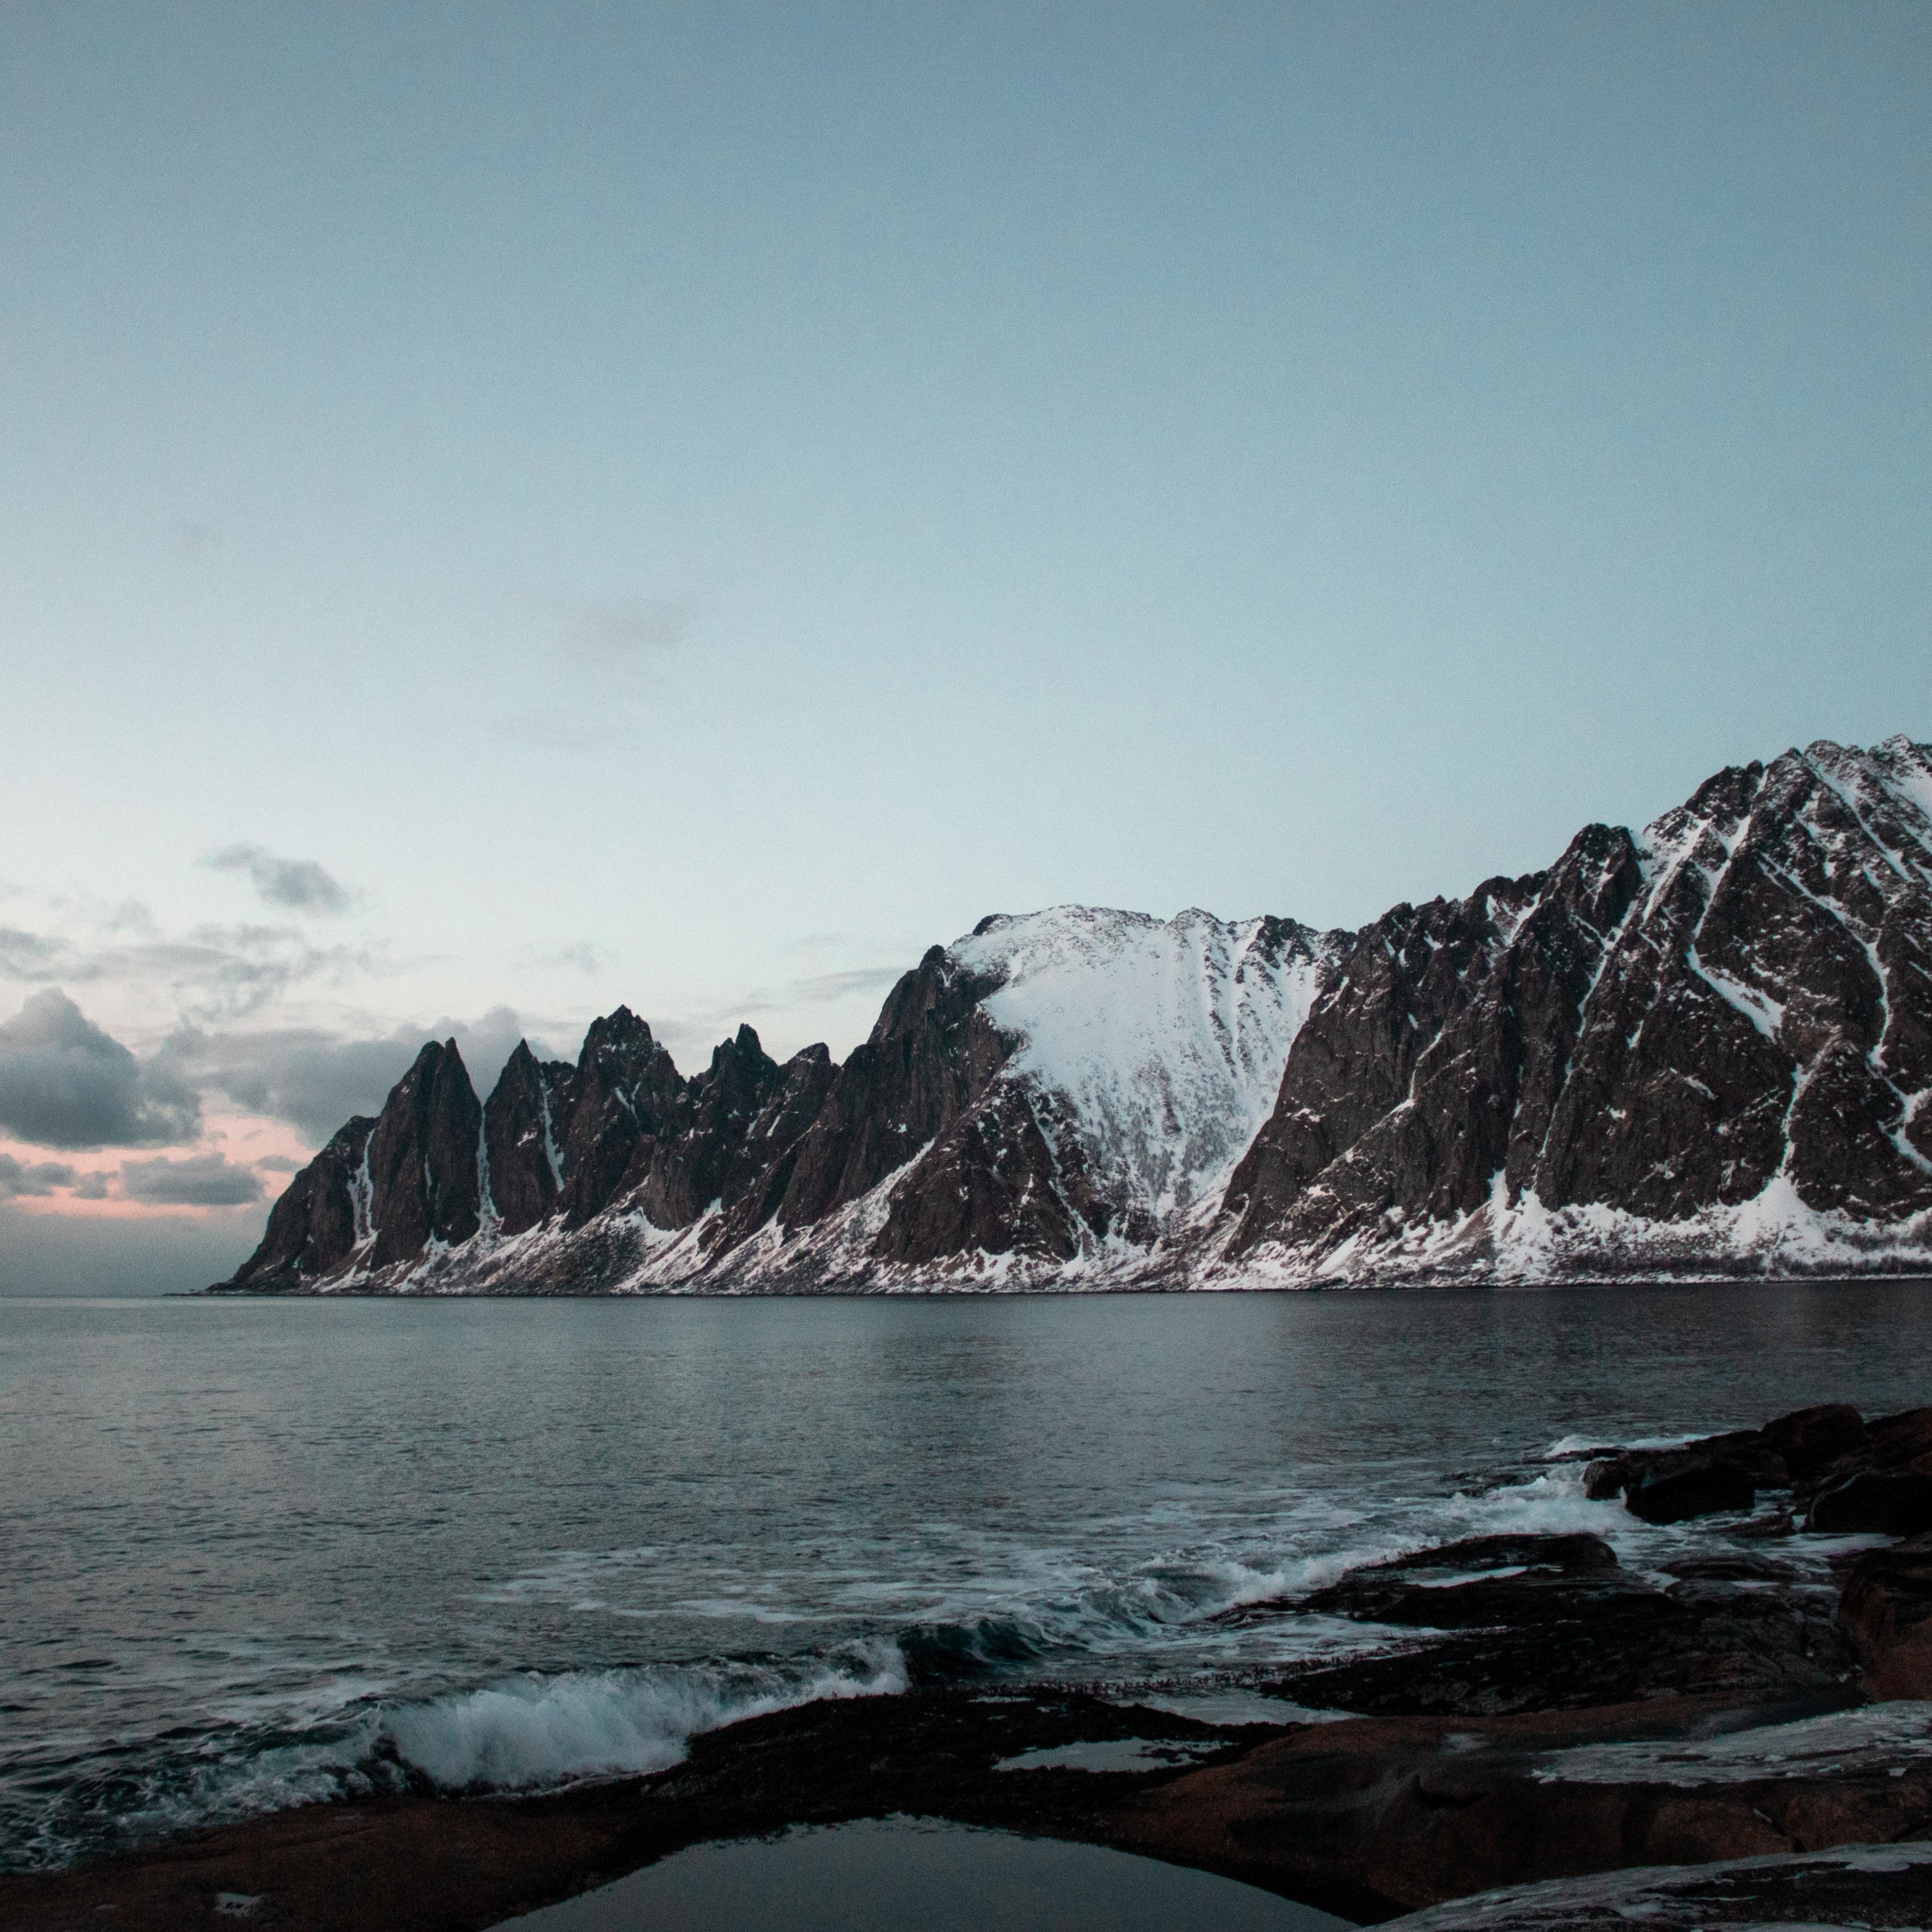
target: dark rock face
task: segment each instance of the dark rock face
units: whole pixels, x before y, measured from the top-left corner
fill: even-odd
[[[367,1116],[355,1116],[340,1129],[308,1166],[299,1172],[272,1208],[262,1242],[227,1287],[242,1292],[281,1293],[322,1277],[342,1264],[369,1236],[364,1156],[377,1122]]]
[[[1416,1224],[1452,1224],[1534,1196],[1544,1210],[1605,1206],[1666,1224],[1751,1200],[1782,1177],[1807,1208],[1895,1220],[1932,1206],[1932,1115],[1913,1099],[1932,1085],[1932,749],[1896,739],[1866,754],[1827,743],[1720,773],[1636,841],[1620,829],[1589,827],[1549,872],[1488,882],[1466,900],[1398,908],[1366,929],[1293,1042],[1275,1111],[1229,1185],[1232,1257],[1268,1244],[1317,1255],[1354,1238],[1394,1245]],[[1465,1238],[1478,1244],[1494,1231],[1472,1224]]]
[[[953,1122],[913,1175],[892,1194],[887,1220],[874,1246],[881,1259],[902,1263],[928,1263],[963,1252],[1018,1253],[1064,1263],[1079,1251],[1072,1208],[1058,1184],[1061,1159],[1042,1128],[1033,1097],[1021,1087],[1001,1085]]]
[[[480,1226],[482,1112],[455,1042],[425,1044],[414,1065],[390,1094],[368,1145],[365,1164],[370,1187],[369,1217],[376,1234],[370,1264],[376,1268],[419,1256],[432,1240],[452,1246],[472,1238]]]
[[[1243,1252],[1267,1238],[1334,1243],[1373,1228],[1391,1210],[1436,1220],[1469,1213],[1484,1203],[1498,1170],[1532,1173],[1562,1091],[1584,1000],[1642,881],[1638,856],[1627,832],[1587,828],[1551,873],[1487,882],[1466,902],[1398,907],[1364,931],[1292,1046],[1276,1110],[1231,1181],[1227,1205],[1240,1216],[1233,1251]]]
[[[683,1085],[668,1053],[654,1040],[647,1024],[623,1006],[593,1024],[585,1037],[572,1085],[567,1129],[564,1140],[564,1209],[566,1227],[581,1227],[612,1201],[632,1166],[641,1142],[676,1134]]]
[[[555,1210],[564,1186],[565,1169],[560,1128],[568,1128],[574,1070],[564,1062],[539,1063],[525,1042],[519,1042],[485,1106],[486,1191],[500,1232],[510,1237],[543,1223]]]
[[[296,1178],[273,1208],[263,1241],[229,1285],[238,1290],[282,1292],[329,1275],[354,1263],[376,1269],[419,1258],[432,1241],[451,1246],[469,1240],[480,1226],[483,1116],[454,1041],[426,1044],[374,1121],[361,1116],[349,1122]]]
[[[1838,1621],[1867,1665],[1866,1687],[1874,1698],[1932,1699],[1932,1536],[1922,1535],[1892,1548],[1868,1551],[1855,1561],[1847,1571]]]
[[[1651,1481],[1638,1482],[1625,1492],[1625,1507],[1631,1514],[1653,1524],[1677,1523],[1709,1513],[1749,1511],[1755,1503],[1755,1491],[1750,1475],[1733,1464],[1717,1458],[1692,1464]]]
[[[780,1067],[763,1051],[755,1030],[743,1025],[736,1036],[716,1048],[710,1066],[679,1095],[674,1113],[657,1135],[640,1138],[618,1193],[634,1201],[654,1226],[669,1229],[689,1226],[714,1202],[738,1198],[756,1178],[756,1152],[748,1152],[748,1134],[782,1079]]]
[[[1011,1050],[980,1006],[997,982],[961,972],[938,947],[895,988],[869,1041],[840,1069],[817,1045],[780,1067],[748,1025],[717,1049],[706,1070],[686,1081],[645,1022],[622,1006],[590,1027],[577,1064],[541,1063],[521,1043],[480,1108],[453,1042],[426,1047],[374,1123],[352,1123],[297,1178],[275,1211],[266,1240],[229,1287],[283,1290],[350,1272],[376,1283],[484,1232],[487,1244],[547,1226],[577,1237],[575,1278],[613,1281],[635,1264],[636,1247],[614,1217],[634,1217],[669,1232],[704,1222],[700,1252],[724,1255],[768,1224],[806,1228],[859,1199],[949,1132],[961,1152],[955,1165],[938,1164],[894,1203],[878,1252],[888,1259],[923,1259],[963,1243],[1064,1253],[1065,1203],[1058,1194],[1001,1189],[1010,1134],[1032,1171],[1053,1173],[1056,1159],[1024,1115],[1024,1097],[1007,1091],[973,1111]],[[964,1215],[952,1214],[955,1165],[988,1183]]]
[[[822,1043],[805,1049],[780,1069],[780,1078],[745,1133],[742,1157],[753,1177],[706,1231],[706,1244],[712,1252],[727,1253],[777,1217],[796,1169],[801,1143],[822,1111],[839,1071]]]
[[[956,969],[943,948],[935,947],[894,987],[868,1040],[853,1052],[829,1087],[818,1116],[803,1138],[777,1216],[787,1226],[808,1226],[861,1197],[951,1125],[1004,1063],[1011,1050],[979,1006],[997,986]]]

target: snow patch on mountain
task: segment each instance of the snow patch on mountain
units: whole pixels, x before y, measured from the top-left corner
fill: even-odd
[[[1290,1045],[1305,1019],[1335,947],[1329,938],[1288,920],[1263,918],[1229,923],[1193,908],[1168,921],[1138,913],[1064,905],[1022,917],[994,917],[948,949],[950,957],[974,973],[1004,982],[982,1006],[1001,1033],[1022,1042],[1001,1077],[1027,1079],[1070,1102],[1089,1171],[1111,1194],[1161,1222],[1218,1203],[1228,1177],[1273,1109]]]

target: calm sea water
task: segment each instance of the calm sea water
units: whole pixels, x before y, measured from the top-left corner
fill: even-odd
[[[1850,1399],[1872,1414],[1932,1402],[1932,1284],[1139,1298],[688,1301],[0,1302],[0,1865],[44,1866],[214,1819],[430,1778],[447,1787],[535,1784],[673,1763],[694,1730],[810,1695],[888,1693],[914,1681],[1019,1674],[1191,1690],[1238,1683],[1274,1661],[1367,1642],[1362,1628],[1289,1614],[1237,1624],[1217,1614],[1314,1585],[1352,1563],[1445,1538],[1507,1528],[1599,1528],[1640,1567],[1693,1532],[1645,1530],[1614,1505],[1586,1503],[1562,1446],[1743,1426],[1812,1400]]]

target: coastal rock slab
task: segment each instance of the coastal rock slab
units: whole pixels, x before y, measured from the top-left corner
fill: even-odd
[[[1866,1684],[1872,1695],[1882,1698],[1932,1699],[1932,1536],[1921,1536],[1894,1547],[1867,1552],[1855,1560],[1846,1573],[1838,1622],[1867,1664]]]
[[[1784,1924],[1820,1932],[1839,1928],[1923,1928],[1932,1921],[1932,1841],[1854,1846],[1813,1856],[1777,1855],[1697,1865],[1654,1867],[1495,1890],[1385,1922],[1385,1932],[1625,1932],[1634,1925],[1669,1932],[1696,1932],[1728,1926],[1759,1929]]]

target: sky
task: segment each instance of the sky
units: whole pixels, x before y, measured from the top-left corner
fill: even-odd
[[[627,1002],[691,1071],[743,1019],[777,1053],[861,1039],[896,974],[989,914],[1073,902],[1338,924],[1549,863],[1585,822],[1642,824],[1719,767],[1816,739],[1932,738],[1932,9],[1909,3],[1079,5],[95,4],[14,0],[0,31],[0,1292],[152,1292],[231,1272],[292,1170],[352,1111],[373,1111],[424,1037],[456,1036],[483,1085],[518,1036],[571,1056],[590,1018]]]

